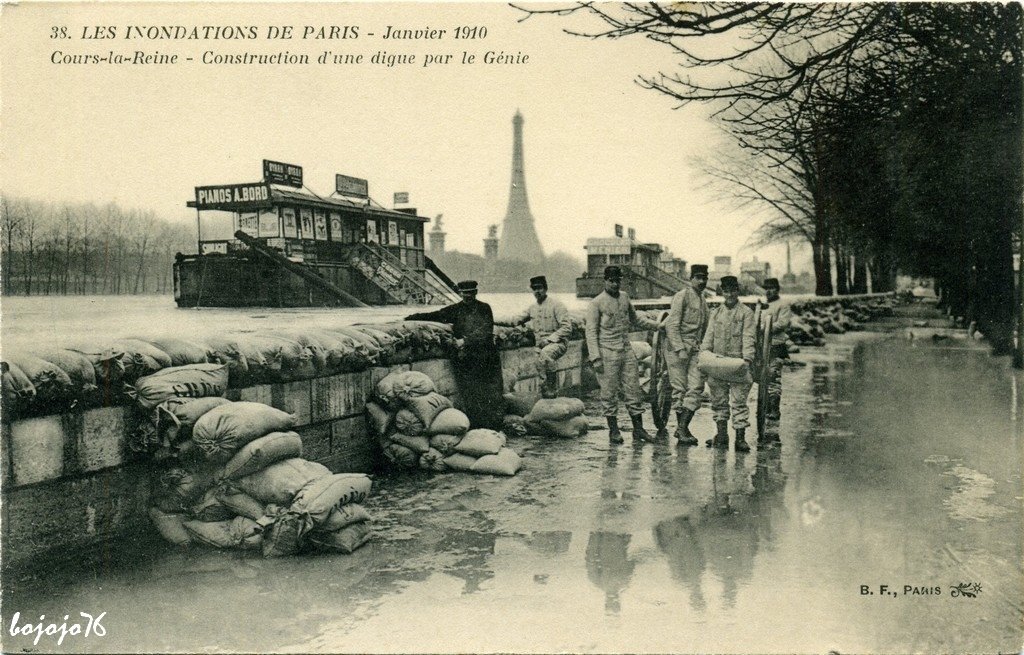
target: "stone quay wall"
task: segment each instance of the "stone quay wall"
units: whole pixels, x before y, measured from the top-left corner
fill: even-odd
[[[132,536],[151,531],[147,514],[150,473],[154,463],[128,450],[128,435],[136,428],[141,416],[135,407],[117,406],[24,419],[0,424],[0,484],[2,488],[2,511],[3,567],[8,570],[26,567],[41,561],[73,558],[77,554],[116,540],[126,544]],[[364,405],[373,395],[376,383],[392,371],[418,370],[431,377],[440,393],[457,398],[452,362],[446,359],[431,359],[308,380],[228,389],[228,399],[261,402],[297,415],[297,431],[303,439],[303,457],[322,463],[335,472],[372,472],[378,464],[376,440],[370,436],[364,417]],[[540,384],[538,349],[527,347],[500,352],[506,389],[537,391]],[[582,341],[572,341],[559,363],[558,379],[561,389],[578,388],[581,381]]]

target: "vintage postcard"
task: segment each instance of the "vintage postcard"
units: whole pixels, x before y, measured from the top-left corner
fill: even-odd
[[[1024,612],[1021,341],[1022,21],[1020,4],[871,4],[372,2],[12,2],[0,4],[0,357],[3,377],[0,643],[4,652],[597,653],[1020,653]]]

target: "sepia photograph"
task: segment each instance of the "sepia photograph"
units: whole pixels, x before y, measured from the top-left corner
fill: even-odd
[[[37,2],[0,2],[0,651],[7,653],[453,653],[1008,654],[1024,652],[1024,272],[1024,12],[1020,3],[847,2]]]

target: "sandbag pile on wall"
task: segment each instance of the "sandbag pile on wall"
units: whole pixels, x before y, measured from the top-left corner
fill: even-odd
[[[377,438],[385,459],[397,468],[411,469],[416,468],[438,472],[458,471],[499,475],[513,475],[522,467],[519,455],[507,447],[504,433],[483,429],[471,429],[468,417],[453,406],[450,400],[437,392],[430,377],[415,371],[391,373],[378,383],[375,400],[367,403],[366,414],[370,430]]]
[[[167,463],[153,476],[150,517],[164,538],[178,545],[193,543],[217,547],[260,550],[265,557],[292,555],[308,549],[350,553],[370,539],[370,515],[360,504],[371,491],[370,477],[360,474],[332,474],[324,465],[303,459],[301,437],[293,431],[295,416],[261,403],[228,401],[215,393],[224,389],[208,377],[214,374],[226,379],[226,367],[206,364],[171,368],[137,381],[133,390],[142,408],[151,410],[153,434],[167,454]],[[203,385],[195,382],[202,375]]]

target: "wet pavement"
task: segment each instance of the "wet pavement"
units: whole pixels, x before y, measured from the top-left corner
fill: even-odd
[[[785,371],[781,450],[740,454],[656,444],[610,446],[602,428],[575,442],[520,437],[510,444],[524,455],[524,469],[513,478],[415,474],[379,478],[368,507],[375,519],[376,537],[356,554],[265,560],[250,555],[204,551],[181,552],[126,543],[95,568],[53,572],[47,579],[4,585],[3,651],[12,653],[33,645],[8,633],[13,611],[26,623],[104,612],[104,637],[41,638],[37,651],[541,652],[1019,652],[1022,644],[1021,439],[1022,377],[967,339],[910,339],[903,329],[887,335],[858,333],[829,338],[829,345],[794,356],[802,365]],[[706,407],[690,426],[702,438],[714,430]]]

